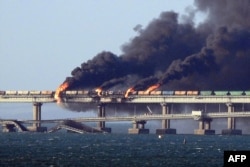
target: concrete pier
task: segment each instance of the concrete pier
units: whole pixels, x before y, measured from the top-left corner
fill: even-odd
[[[145,127],[146,121],[144,120],[140,120],[142,121],[135,121],[131,122],[133,123],[133,128],[129,128],[128,131],[129,134],[149,134],[149,129],[145,129]]]
[[[201,118],[199,121],[199,129],[195,129],[194,132],[194,134],[201,135],[213,135],[215,134],[215,130],[211,130],[211,123],[212,119],[210,118]]]
[[[223,129],[222,131],[222,135],[242,135],[242,130],[240,129],[236,129],[236,119],[231,117],[229,117],[228,120],[228,125],[227,123],[228,129]],[[228,108],[228,113],[233,113],[234,111],[234,107],[232,103],[228,103],[226,104]]]
[[[36,102],[34,103],[33,104],[33,120],[36,121],[41,121],[41,109],[42,103]],[[39,132],[43,132],[47,131],[47,128],[45,127],[41,127],[41,123],[40,122],[37,122],[33,123],[33,126],[29,127],[26,128],[30,131]]]
[[[111,133],[111,128],[107,128],[105,124],[105,121],[99,121],[101,122],[97,122],[97,129],[103,131],[110,133]],[[106,104],[100,104],[96,107],[98,107],[98,117],[105,117],[106,116],[105,105]]]
[[[160,129],[156,129],[156,134],[176,134],[176,129],[174,129],[170,128],[170,120],[168,119],[164,119],[166,120],[162,120],[162,128]],[[162,115],[166,115],[171,113],[167,104],[165,103],[160,104],[162,105]]]
[[[33,103],[33,120],[36,121],[40,121],[41,119],[41,109],[42,103]],[[41,123],[35,123],[34,122],[33,127],[41,127]]]

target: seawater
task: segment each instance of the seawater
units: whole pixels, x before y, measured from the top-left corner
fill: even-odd
[[[250,150],[250,136],[246,135],[240,136],[226,136],[216,135],[210,136],[188,135],[165,135],[160,138],[154,134],[145,135],[113,134],[79,134],[58,132],[50,134],[32,133],[0,133],[0,166],[51,166],[74,166],[93,167],[97,166],[104,167],[117,166],[122,167],[153,166],[162,167],[160,166],[176,167],[180,166],[187,167],[223,167],[223,160],[224,150]],[[184,139],[186,140],[186,144],[182,144]]]

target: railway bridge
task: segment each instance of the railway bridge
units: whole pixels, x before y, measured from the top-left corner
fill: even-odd
[[[100,95],[80,94],[70,94],[65,93],[61,95],[61,102],[66,103],[86,103],[96,105],[98,108],[98,115],[94,118],[82,118],[74,121],[88,122],[87,121],[97,122],[97,129],[104,131],[111,132],[111,128],[105,127],[105,122],[114,120],[118,121],[127,120],[132,121],[133,127],[129,129],[129,133],[147,133],[150,131],[144,127],[147,120],[162,120],[162,127],[156,130],[157,134],[176,134],[176,129],[171,128],[170,119],[196,119],[199,123],[199,127],[193,132],[196,134],[214,134],[215,132],[210,126],[213,119],[220,118],[227,118],[227,129],[222,130],[222,134],[239,134],[243,133],[240,129],[236,129],[236,117],[249,117],[250,112],[246,111],[235,111],[235,105],[240,104],[250,104],[250,93],[242,94],[244,93],[233,94],[221,93],[217,95],[207,94],[181,94],[177,95],[151,94],[132,94],[126,98],[123,96],[115,94],[99,96]],[[33,121],[32,127],[26,128],[30,131],[46,131],[46,129],[40,125],[44,122],[41,118],[42,108],[42,103],[54,103],[58,102],[54,98],[53,91],[47,91],[48,93],[35,93],[31,94],[26,92],[21,94],[17,91],[9,94],[0,94],[0,103],[33,103],[33,120],[27,121],[29,122]],[[162,110],[160,115],[150,115],[140,116],[140,119],[134,118],[114,117],[116,118],[106,117],[106,108],[105,106],[110,104],[120,105],[125,104],[145,104],[145,106],[149,104],[160,104],[162,109]],[[225,104],[227,107],[227,113],[204,113],[201,111],[195,111],[186,115],[180,115],[171,113],[170,106],[173,104]]]

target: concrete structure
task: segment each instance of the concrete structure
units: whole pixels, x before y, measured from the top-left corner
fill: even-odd
[[[144,120],[137,120],[139,121],[134,121],[132,122],[133,126],[133,127],[128,129],[128,133],[131,134],[149,134],[149,129],[145,129],[145,127],[146,121]]]
[[[21,132],[28,131],[26,127],[22,125],[19,121],[15,120],[3,120],[5,121],[1,121],[2,127],[3,132]]]
[[[33,118],[34,122],[32,126],[28,127],[27,127],[29,131],[36,132],[43,132],[47,131],[47,128],[46,127],[42,127],[40,122],[41,120],[41,114],[42,110],[41,109],[42,103],[38,102],[34,102],[36,103],[33,103]]]
[[[242,135],[242,130],[238,129],[236,129],[236,118],[230,117],[228,117],[228,129],[223,129],[222,131],[222,135]],[[234,105],[232,103],[228,103],[226,104],[228,108],[228,114],[230,114],[234,113]]]
[[[155,132],[158,134],[171,134],[176,133],[176,129],[171,129],[170,119],[197,119],[191,114],[172,114],[169,109],[167,104],[206,104],[208,105],[214,103],[227,104],[229,110],[225,113],[204,113],[201,120],[199,120],[199,128],[194,132],[197,134],[209,134],[214,131],[210,129],[212,119],[221,118],[228,118],[228,128],[223,130],[222,129],[222,134],[240,134],[242,133],[240,129],[236,129],[236,117],[250,117],[250,112],[235,112],[233,104],[245,104],[250,103],[250,93],[249,93],[234,95],[220,95],[216,96],[212,95],[159,95],[155,96],[151,95],[133,95],[127,98],[123,96],[98,96],[80,95],[71,95],[63,94],[62,102],[73,103],[77,102],[82,103],[91,103],[94,105],[100,104],[98,107],[98,117],[92,118],[82,118],[76,121],[85,121],[98,122],[97,126],[100,130],[111,131],[111,128],[106,128],[105,123],[107,121],[133,121],[133,128],[131,128],[133,132],[138,131],[146,132],[143,121],[156,120],[162,120],[162,127]],[[49,95],[35,94],[18,94],[19,91],[13,91],[17,93],[8,92],[10,94],[0,94],[0,102],[7,103],[33,103],[33,120],[31,120],[32,126],[27,129],[31,131],[45,131],[45,128],[41,126],[41,107],[43,103],[55,103],[56,101],[53,96],[53,94]],[[143,104],[147,105],[152,103],[157,104],[162,104],[162,114],[158,115],[139,115],[131,117],[106,117],[105,105],[110,103],[119,105],[122,104]],[[1,119],[0,122],[6,131],[14,131],[18,127],[17,122],[5,122]],[[58,122],[62,120],[54,120]]]
[[[98,106],[98,117],[103,118],[105,118],[106,117],[105,104],[101,104],[103,103],[99,104],[98,104],[97,108]],[[105,121],[101,121],[97,122],[97,129],[102,130],[100,131],[104,131],[110,133],[111,133],[111,128],[107,128],[105,125]]]
[[[166,119],[162,120],[162,128],[160,129],[156,129],[156,134],[160,134],[158,135],[165,134],[176,134],[176,129],[174,129],[170,128],[170,119]],[[161,103],[162,107],[162,115],[167,115],[171,114],[170,109],[169,111],[169,106],[165,103]]]
[[[206,114],[202,111],[192,111],[192,116],[193,114],[194,120],[195,120],[199,122],[198,125],[198,129],[196,129],[194,130],[194,134],[201,135],[210,135],[215,134],[215,130],[211,130],[211,124],[212,118],[210,118],[206,117]]]
[[[201,135],[213,135],[215,134],[215,130],[211,130],[210,127],[211,129],[211,123],[212,119],[210,118],[201,118],[199,121],[199,128],[194,130],[194,134]]]

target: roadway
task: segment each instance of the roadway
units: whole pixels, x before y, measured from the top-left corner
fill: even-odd
[[[193,119],[197,120],[202,117],[203,118],[210,118],[214,119],[219,118],[249,118],[250,116],[250,111],[245,111],[243,112],[236,112],[230,113],[226,112],[214,113],[203,113],[202,116],[196,115],[190,114],[192,113],[186,114],[170,114],[164,115],[160,114],[146,115],[123,116],[118,116],[112,117],[114,116],[100,117],[81,117],[77,118],[59,119],[43,120],[39,121],[31,120],[18,120],[18,122],[25,123],[61,123],[67,120],[70,120],[78,122],[98,122],[102,121],[109,122],[128,121],[139,121],[143,120],[147,121],[154,120],[163,120],[167,119],[172,120],[177,119],[175,120],[186,119]],[[0,119],[0,123],[6,121],[8,121],[4,119]]]

